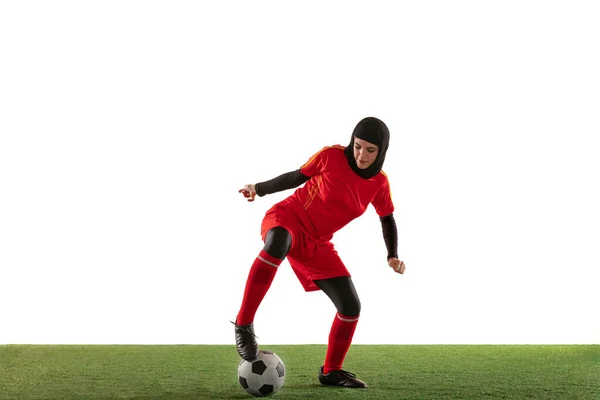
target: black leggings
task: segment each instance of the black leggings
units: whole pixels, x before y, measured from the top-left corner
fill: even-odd
[[[347,276],[339,277],[321,280],[315,280],[314,282],[331,300],[335,306],[338,312],[344,316],[353,317],[359,316],[361,308],[361,303],[351,278]],[[285,259],[291,246],[292,240],[291,236],[285,228],[281,227],[274,227],[267,232],[265,239],[265,245],[263,250],[273,257],[281,260]]]

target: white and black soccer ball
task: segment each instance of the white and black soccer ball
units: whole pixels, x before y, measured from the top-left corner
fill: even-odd
[[[285,382],[286,370],[285,366],[281,359],[273,352],[266,350],[258,350],[258,358],[252,361],[241,360],[238,369],[238,380],[243,389],[248,393],[259,397],[271,395],[279,390]]]

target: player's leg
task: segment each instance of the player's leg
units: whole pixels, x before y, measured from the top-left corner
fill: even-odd
[[[351,373],[342,369],[343,363],[351,344],[360,314],[361,304],[354,285],[350,276],[342,276],[320,280],[313,281],[331,300],[335,306],[337,311],[332,324],[328,340],[328,345],[324,364],[319,373],[319,379],[322,384],[355,388],[363,388],[367,385]]]
[[[253,322],[257,310],[269,289],[279,266],[288,254],[292,243],[292,237],[288,230],[280,226],[275,226],[267,231],[264,240],[265,245],[251,266],[247,280],[241,306],[235,321],[235,329],[236,347],[239,354],[243,359],[251,360],[257,357],[258,347],[255,336]]]
[[[285,258],[290,249],[292,240],[289,232],[281,226],[277,226],[270,229],[266,234],[263,248],[258,255],[250,269],[246,284],[245,291],[241,307],[237,316],[236,323],[240,325],[245,325],[253,322],[257,310],[272,282],[279,266]]]

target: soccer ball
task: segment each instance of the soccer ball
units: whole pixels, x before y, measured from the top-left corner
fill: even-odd
[[[280,358],[273,352],[265,350],[258,350],[258,358],[252,361],[241,360],[238,367],[238,380],[243,389],[248,393],[258,397],[267,396],[272,394],[279,390],[284,384],[286,373],[286,369],[284,364]]]

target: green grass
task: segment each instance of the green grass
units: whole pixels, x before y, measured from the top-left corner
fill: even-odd
[[[344,368],[355,373],[370,386],[366,389],[347,389],[323,387],[318,384],[317,373],[325,352],[324,345],[264,346],[260,347],[275,351],[288,367],[285,386],[270,398],[279,399],[556,399],[600,400],[600,346],[585,345],[419,346],[354,345],[347,356]],[[236,372],[239,359],[233,346],[184,345],[163,346],[131,345],[42,345],[0,345],[0,400],[25,399],[69,400],[102,399],[162,400],[221,399],[251,399],[239,386]]]

